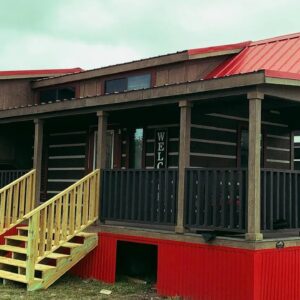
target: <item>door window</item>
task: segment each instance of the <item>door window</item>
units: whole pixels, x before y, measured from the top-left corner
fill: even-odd
[[[136,128],[133,132],[131,140],[130,149],[130,168],[139,169],[143,168],[142,167],[143,149],[143,144],[144,132],[143,128]]]

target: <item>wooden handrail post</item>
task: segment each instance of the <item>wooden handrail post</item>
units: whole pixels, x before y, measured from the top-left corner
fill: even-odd
[[[179,157],[178,183],[177,217],[177,221],[175,231],[178,233],[184,233],[184,211],[185,191],[186,187],[185,180],[185,168],[189,167],[190,161],[190,144],[191,116],[191,112],[192,104],[189,102],[184,100],[179,102],[180,112],[180,134]]]
[[[265,95],[257,92],[253,92],[248,94],[249,108],[249,142],[248,165],[248,203],[247,212],[248,220],[246,238],[248,240],[263,240],[263,235],[261,234],[260,223],[260,196],[260,189],[261,181],[260,183],[261,163],[261,102]]]
[[[34,129],[35,127],[34,134],[34,150],[33,163],[33,167],[36,171],[35,178],[35,185],[34,190],[35,188],[34,198],[34,202],[36,206],[38,205],[40,196],[41,175],[42,161],[42,157],[43,137],[43,133],[44,121],[40,119],[34,119]]]
[[[29,219],[28,239],[27,246],[27,250],[26,271],[26,278],[29,285],[34,282],[35,264],[37,259],[38,253],[38,249],[39,227],[39,220],[40,214],[39,212],[35,214],[30,218]]]

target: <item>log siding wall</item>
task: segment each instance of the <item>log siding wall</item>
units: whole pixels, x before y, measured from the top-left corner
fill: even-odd
[[[86,155],[87,130],[78,130],[76,131],[62,131],[49,133],[48,138],[48,143],[47,174],[47,196],[48,198],[56,194],[71,185],[84,176],[87,156]]]
[[[230,167],[228,168],[238,167],[238,150],[240,141],[239,132],[240,128],[247,128],[248,124],[247,110],[235,110],[234,108],[230,111],[202,114],[201,109],[195,108],[192,112],[191,137],[191,142],[190,165],[193,167]],[[291,169],[291,136],[289,126],[282,121],[279,113],[272,113],[264,110],[262,118],[263,146],[264,146],[263,159],[263,164],[265,168]]]

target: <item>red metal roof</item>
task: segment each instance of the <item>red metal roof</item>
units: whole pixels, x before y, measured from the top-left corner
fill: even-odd
[[[53,69],[33,70],[20,70],[4,71],[0,71],[0,76],[26,76],[31,77],[29,76],[44,75],[65,74],[70,73],[77,73],[83,71],[83,69],[79,68],[67,68],[65,69]]]
[[[218,52],[230,50],[236,50],[241,49],[241,50],[247,46],[252,42],[250,41],[245,41],[247,42],[243,42],[234,44],[230,44],[215,46],[203,48],[199,48],[187,50],[189,55],[194,55],[208,53]]]
[[[259,70],[265,70],[266,76],[273,77],[283,78],[300,79],[300,33],[282,36],[250,43],[240,52],[227,60],[210,73],[206,78],[206,79],[223,77],[238,74],[251,72]]]

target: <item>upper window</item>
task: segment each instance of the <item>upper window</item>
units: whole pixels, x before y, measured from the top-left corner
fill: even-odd
[[[150,88],[151,82],[151,75],[149,74],[142,74],[144,75],[129,76],[127,77],[114,79],[105,81],[105,93],[109,93],[120,92],[127,90],[132,90],[139,89]]]
[[[57,100],[70,99],[75,98],[75,88],[73,87],[60,87],[58,88],[54,88],[42,90],[40,92],[40,102],[48,102]]]

